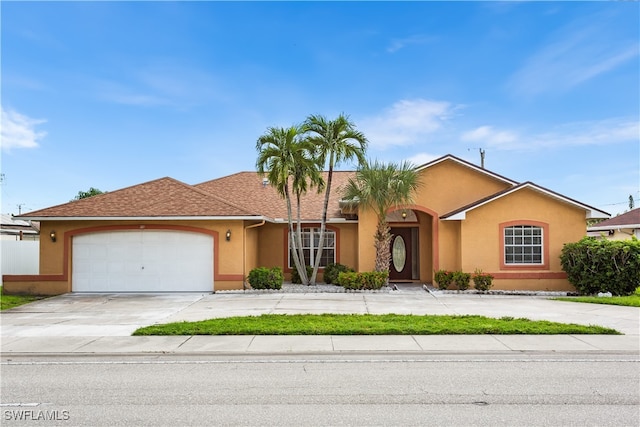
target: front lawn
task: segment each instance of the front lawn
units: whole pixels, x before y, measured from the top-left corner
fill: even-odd
[[[0,310],[6,310],[38,300],[45,298],[41,296],[21,295],[5,295],[2,287],[0,285]]]
[[[135,331],[132,335],[450,335],[501,334],[505,335],[518,334],[536,335],[545,334],[621,334],[615,330],[598,326],[586,326],[574,324],[566,324],[547,321],[533,321],[521,318],[517,319],[505,317],[498,319],[474,315],[461,315],[457,316],[445,315],[404,315],[388,314],[384,315],[332,314],[313,315],[309,314],[291,315],[280,315],[266,314],[259,316],[219,318],[196,322],[180,322],[144,327]]]
[[[625,306],[640,307],[640,287],[638,287],[635,292],[635,293],[629,296],[602,297],[592,296],[566,297],[553,298],[556,300],[586,303],[605,304]]]

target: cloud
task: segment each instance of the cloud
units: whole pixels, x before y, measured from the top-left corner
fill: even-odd
[[[365,118],[358,121],[358,128],[364,132],[373,147],[383,149],[393,146],[408,146],[424,140],[425,136],[442,128],[444,122],[448,120],[457,107],[448,102],[414,99],[412,100],[402,100],[395,103],[377,116]]]
[[[119,104],[148,107],[165,106],[177,108],[188,108],[211,99],[218,100],[225,96],[212,76],[195,68],[170,64],[166,61],[159,61],[158,63],[136,69],[125,74],[125,78],[119,81],[98,81],[98,92],[103,99]]]
[[[413,45],[426,44],[432,42],[435,38],[423,35],[414,35],[401,39],[393,39],[390,45],[387,49],[387,53],[394,53],[400,50],[409,45]]]
[[[414,155],[406,159],[406,160],[410,162],[414,165],[417,166],[421,166],[438,158],[442,156],[438,155],[435,155],[428,153],[418,153]]]
[[[6,110],[2,107],[1,112],[1,131],[2,151],[9,151],[16,148],[35,148],[39,146],[38,141],[47,134],[43,131],[36,131],[36,125],[46,122],[46,120],[33,119],[12,110]]]
[[[466,132],[461,135],[461,140],[467,142],[471,142],[484,144],[488,146],[503,146],[511,144],[518,141],[518,135],[511,131],[497,130],[490,126],[482,126]]]
[[[518,95],[531,96],[547,92],[568,90],[600,75],[608,72],[639,56],[640,45],[635,38],[623,39],[613,39],[610,35],[614,32],[605,16],[592,16],[593,20],[577,21],[558,31],[548,43],[532,55],[520,69],[509,79],[507,87]]]
[[[610,145],[629,142],[640,142],[640,123],[637,119],[621,118],[615,118],[597,121],[569,123],[557,126],[550,131],[535,133],[528,135],[522,135],[512,130],[501,130],[485,125],[463,133],[459,138],[463,141],[476,143],[483,146],[501,150],[532,150],[595,145]]]

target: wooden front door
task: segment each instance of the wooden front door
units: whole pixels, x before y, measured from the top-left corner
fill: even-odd
[[[392,236],[390,249],[391,253],[391,263],[389,271],[389,281],[400,280],[412,280],[412,272],[413,268],[412,263],[413,256],[412,251],[413,246],[412,237],[412,228],[391,228],[391,232]]]

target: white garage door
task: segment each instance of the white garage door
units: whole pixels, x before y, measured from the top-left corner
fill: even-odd
[[[186,232],[146,230],[130,231],[105,232],[80,235],[73,237],[72,274],[72,291],[77,292],[213,292],[213,237],[205,234]]]

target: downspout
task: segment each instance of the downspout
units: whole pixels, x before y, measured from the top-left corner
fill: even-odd
[[[246,279],[247,275],[246,270],[246,232],[248,229],[255,228],[262,226],[267,222],[263,219],[260,223],[253,224],[244,228],[243,233],[243,290],[246,290]]]

